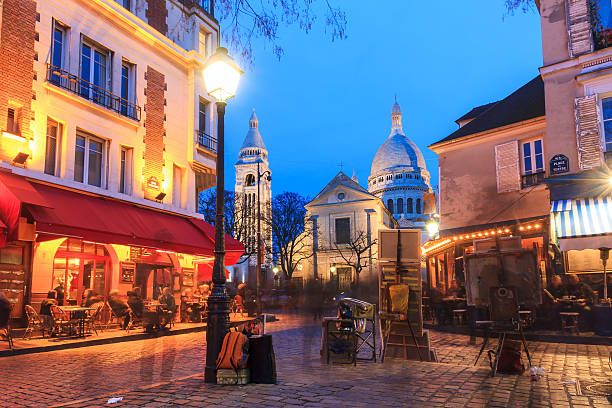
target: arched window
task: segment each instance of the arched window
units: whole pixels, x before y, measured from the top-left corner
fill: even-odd
[[[388,199],[387,203],[387,207],[389,211],[393,214],[394,213],[393,208],[393,201],[392,199]]]
[[[408,198],[407,201],[407,213],[412,214],[413,212],[413,200],[412,198]]]
[[[417,214],[421,214],[422,213],[421,208],[421,199],[419,198],[417,198],[416,203],[416,212]]]
[[[402,198],[398,198],[397,203],[397,213],[401,214],[404,213],[404,209],[403,200]]]
[[[245,185],[248,186],[253,186],[255,183],[255,176],[252,174],[247,174],[247,175],[245,179]]]

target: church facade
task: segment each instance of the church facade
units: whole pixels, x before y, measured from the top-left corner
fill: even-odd
[[[235,238],[239,239],[245,246],[245,254],[242,262],[234,266],[234,272],[232,278],[241,283],[245,282],[254,285],[256,281],[257,247],[257,236],[258,230],[257,219],[259,202],[262,220],[261,229],[265,252],[262,265],[262,270],[269,269],[272,263],[272,232],[263,220],[269,217],[271,213],[271,172],[268,159],[268,151],[259,131],[259,122],[254,110],[249,121],[249,128],[241,147],[235,167],[236,176],[235,187]]]
[[[402,126],[402,113],[399,105],[396,100],[391,111],[392,123],[390,135],[377,151],[372,164],[370,177],[368,179],[368,191],[382,200],[387,208],[394,216],[402,228],[417,228],[424,229],[427,222],[435,210],[435,206],[426,205],[427,195],[431,195],[430,177],[422,154],[418,147],[405,135]]]

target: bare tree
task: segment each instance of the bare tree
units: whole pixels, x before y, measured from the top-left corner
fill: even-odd
[[[506,10],[508,14],[513,14],[517,11],[523,12],[523,13],[534,10],[534,7],[539,9],[540,5],[540,0],[504,0]]]
[[[342,9],[333,5],[334,0],[215,0],[215,17],[220,20],[223,40],[247,62],[251,63],[253,59],[253,53],[252,42],[257,39],[262,39],[271,44],[274,55],[280,59],[284,52],[279,33],[279,27],[295,25],[308,34],[317,22],[319,18],[323,17],[325,31],[330,37],[332,41],[345,38],[347,21],[346,14]]]
[[[312,225],[305,222],[306,211],[305,206],[308,201],[305,197],[293,192],[284,192],[273,198],[272,205],[271,216],[264,218],[262,214],[262,222],[271,229],[273,240],[273,253],[275,261],[280,267],[286,279],[290,280],[294,272],[301,262],[314,256],[311,248],[312,232]]]
[[[241,200],[243,200],[242,196],[232,191],[225,190],[224,202],[225,212],[225,223],[224,228],[226,233],[245,245],[245,255],[244,260],[257,250],[254,245],[247,245],[246,241],[249,235],[248,226],[248,217],[252,216],[254,220],[256,216],[251,214]],[[215,225],[216,203],[216,189],[212,188],[203,192],[199,197],[198,208],[198,212],[204,215],[204,220],[212,225]]]
[[[354,268],[356,275],[356,283],[359,284],[359,277],[362,270],[366,265],[364,262],[369,256],[369,250],[377,243],[377,239],[369,240],[367,234],[363,231],[356,231],[350,238],[348,242],[340,244],[334,242],[333,247],[344,261],[348,265]]]

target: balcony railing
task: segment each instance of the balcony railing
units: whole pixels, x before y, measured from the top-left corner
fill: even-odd
[[[189,7],[196,7],[205,12],[209,16],[214,18],[214,0],[179,0],[184,6]]]
[[[128,101],[89,82],[64,70],[58,68],[48,63],[47,76],[47,81],[61,88],[69,91],[84,98],[129,118],[140,121],[141,115],[141,108],[137,105]]]
[[[521,180],[521,184],[522,188],[530,187],[535,185],[542,184],[545,176],[545,172],[543,171],[539,171],[539,172],[527,174],[522,175]]]
[[[204,149],[216,154],[217,152],[217,139],[209,135],[202,131],[197,130],[196,133],[197,141],[198,145]]]

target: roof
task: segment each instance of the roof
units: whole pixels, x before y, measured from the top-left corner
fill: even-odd
[[[361,186],[342,172],[339,172],[315,197],[311,202],[316,200],[323,196],[338,186],[342,186],[353,189],[366,194],[373,195]]]
[[[267,150],[262,138],[259,132],[258,127],[258,120],[253,109],[252,115],[249,121],[249,129],[245,138],[242,145],[241,149],[252,148],[258,148],[262,149]]]
[[[466,120],[473,119],[480,115],[490,108],[494,105],[498,103],[500,101],[496,101],[487,104],[475,107],[465,114],[456,120],[455,122],[459,124],[461,122]]]
[[[401,133],[395,133],[390,136],[381,146],[375,155],[371,168],[371,177],[377,176],[392,170],[399,170],[403,167],[411,167],[425,169],[426,165],[422,154],[418,147],[409,139]]]
[[[448,136],[434,143],[429,147],[442,143],[461,138],[473,134],[540,117],[545,116],[545,106],[544,85],[541,77],[539,75],[505,98],[493,104],[487,109],[482,112],[471,121]],[[473,110],[478,109],[488,105],[484,105]]]

